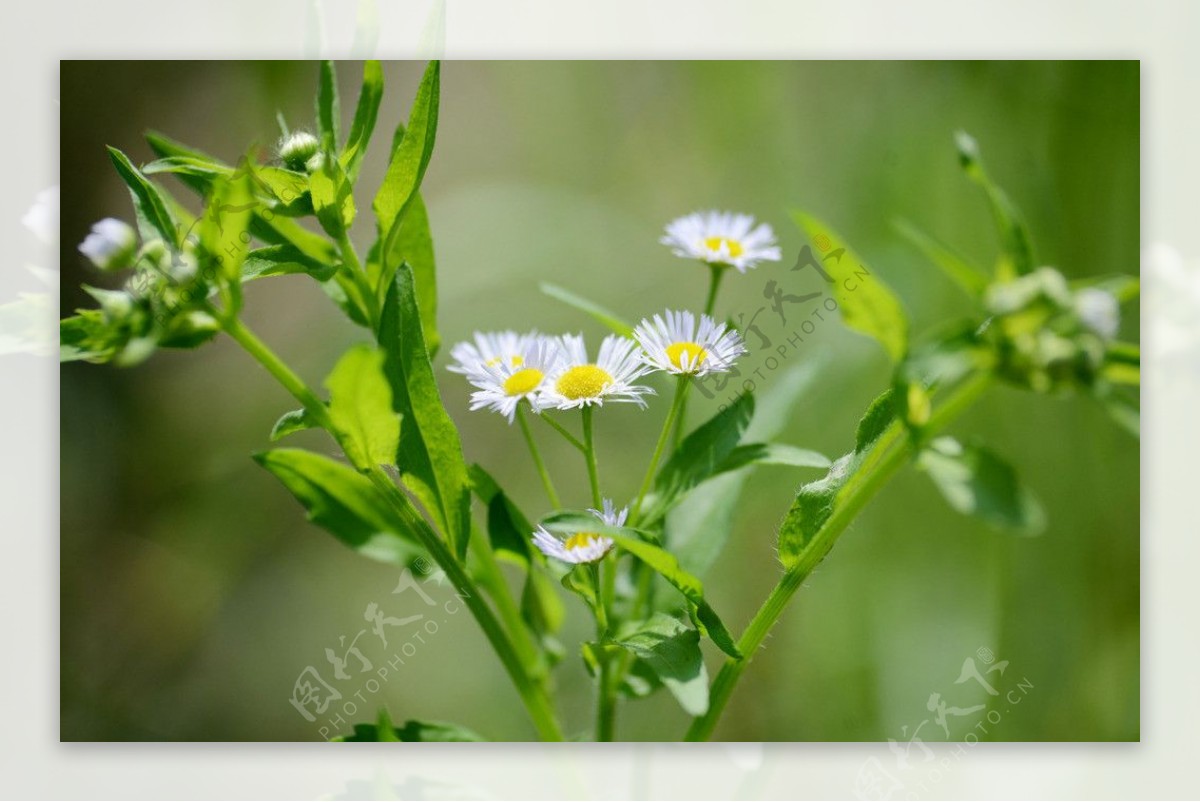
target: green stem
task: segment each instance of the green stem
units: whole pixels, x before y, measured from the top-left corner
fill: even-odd
[[[308,414],[323,427],[332,432],[334,428],[325,405],[298,375],[236,317],[227,317],[222,319],[223,330],[257,361],[292,395],[301,402]],[[214,316],[221,314],[214,311]]]
[[[657,441],[655,449],[631,513],[631,525],[637,525],[644,498],[652,483],[663,454],[673,426],[678,418],[683,414],[690,377],[686,375],[678,376],[673,402]]]
[[[560,509],[561,503],[531,431],[522,406],[518,405],[516,412],[516,417],[549,500],[553,508]]]
[[[710,281],[703,314],[712,316],[721,281],[728,267],[721,265],[710,265]],[[682,440],[686,427],[686,414],[687,402],[685,389],[685,398],[682,400],[673,438],[673,444],[677,447]]]
[[[408,499],[379,466],[356,466],[365,473],[388,501],[401,526],[414,532],[438,565],[444,570],[485,633],[517,688],[539,734],[545,740],[564,740],[555,713],[544,688],[533,680],[505,631],[461,564],[424,518],[418,515]],[[307,385],[274,352],[235,317],[221,317],[225,331],[273,376],[287,391],[293,395],[318,422],[337,438],[326,407]]]
[[[368,468],[368,475],[374,485],[388,500],[397,516],[416,534],[418,539],[454,585],[458,595],[471,611],[516,687],[542,740],[561,741],[563,737],[555,712],[544,687],[533,679],[506,632],[464,568],[444,542],[421,516],[417,514],[404,494],[378,466]]]
[[[586,445],[573,435],[564,427],[552,418],[550,413],[546,412],[537,416],[544,421],[563,437],[568,442],[577,449],[582,452],[586,452]]]
[[[616,702],[614,666],[603,644],[611,637],[609,612],[615,575],[615,568],[610,555],[594,565],[593,577],[597,596],[596,616],[600,663],[597,681],[596,742],[612,742],[615,732]]]
[[[740,677],[797,590],[863,508],[912,454],[915,446],[902,423],[892,423],[875,444],[859,472],[844,488],[837,507],[784,573],[737,643],[742,659],[727,659],[711,686],[708,712],[693,721],[685,737],[689,741],[702,741],[710,737]],[[928,437],[947,425],[973,403],[992,382],[991,373],[978,373],[962,383],[932,416],[921,432]]]
[[[337,239],[338,246],[342,257],[345,272],[350,278],[360,298],[360,302],[368,318],[372,332],[378,328],[379,305],[377,299],[377,291],[372,287],[353,246],[347,234],[343,232]]]
[[[589,480],[594,508],[598,510],[602,509],[602,497],[600,489],[593,428],[593,408],[586,404],[582,409],[582,414],[585,454]]]

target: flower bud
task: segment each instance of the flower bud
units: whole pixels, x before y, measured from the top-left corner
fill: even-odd
[[[304,169],[307,162],[318,152],[320,142],[314,135],[303,131],[297,131],[284,138],[279,145],[279,154],[289,169],[300,171]]]
[[[1082,324],[1104,340],[1111,340],[1116,336],[1119,325],[1119,306],[1115,297],[1108,292],[1095,288],[1086,288],[1077,292],[1074,297],[1074,306]]]
[[[102,270],[118,270],[129,266],[135,251],[137,240],[136,233],[128,224],[113,218],[106,218],[92,225],[91,231],[78,248],[96,267]]]

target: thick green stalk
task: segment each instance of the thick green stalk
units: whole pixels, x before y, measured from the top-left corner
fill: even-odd
[[[710,264],[710,281],[703,314],[712,316],[721,280],[728,268],[726,266]],[[686,427],[686,414],[687,402],[685,389],[685,396],[682,401],[674,433],[673,443],[677,448],[683,438]]]
[[[593,410],[591,406],[585,405],[582,409],[582,414],[585,452],[589,480],[594,508],[598,510],[602,509],[602,498],[599,481],[598,470],[593,428]]]
[[[543,686],[534,679],[505,631],[460,562],[454,556],[445,543],[421,516],[417,515],[405,495],[377,465],[369,468],[368,475],[373,483],[388,500],[397,516],[417,534],[418,539],[446,574],[473,615],[513,681],[542,740],[561,741],[563,737],[556,714]]]
[[[601,646],[599,654],[599,669],[597,683],[596,741],[603,742],[613,741],[615,731],[616,705],[615,666],[602,645],[611,637],[610,626],[610,616],[616,566],[610,555],[594,565],[593,577],[595,584],[597,603],[596,611],[597,631],[597,641]]]
[[[561,509],[561,503],[528,423],[522,406],[518,404],[516,412],[516,416],[523,435],[550,502],[554,509]]]
[[[686,402],[686,394],[690,379],[688,375],[680,375],[677,379],[675,393],[672,405],[665,420],[649,465],[631,513],[631,525],[637,525],[644,498],[652,483],[663,454],[673,426],[682,413]]]
[[[347,234],[343,233],[337,240],[343,263],[344,272],[350,279],[360,298],[360,302],[368,318],[371,330],[375,331],[378,327],[379,306],[377,289],[372,287],[353,246]]]
[[[742,659],[727,659],[711,686],[708,712],[693,721],[685,737],[689,741],[702,741],[710,737],[740,677],[795,593],[862,509],[914,452],[914,444],[903,423],[896,422],[889,427],[872,448],[858,475],[848,482],[839,505],[800,553],[795,562],[784,573],[737,643]],[[922,436],[929,437],[947,425],[973,403],[991,383],[991,373],[979,373],[965,380],[932,416],[922,430]]]
[[[544,688],[533,679],[505,631],[465,570],[443,541],[414,509],[406,496],[378,466],[367,466],[367,475],[388,501],[402,526],[411,529],[458,590],[498,655],[517,688],[539,734],[545,740],[563,740],[555,713]],[[337,438],[325,406],[297,374],[234,316],[222,319],[224,330],[273,376],[289,392],[302,403],[307,411]]]

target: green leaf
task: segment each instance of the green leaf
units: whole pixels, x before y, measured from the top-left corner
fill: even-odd
[[[1115,298],[1120,305],[1129,302],[1139,297],[1140,293],[1140,281],[1139,277],[1122,274],[1114,274],[1104,276],[1090,277],[1071,281],[1069,285],[1073,291],[1085,288],[1093,288],[1107,292]]]
[[[604,536],[612,538],[619,547],[632,554],[661,576],[681,593],[691,606],[698,628],[713,641],[715,645],[731,657],[740,658],[740,654],[731,635],[709,603],[705,600],[701,581],[681,568],[673,555],[659,547],[646,542],[635,536],[607,531]]]
[[[313,259],[300,251],[293,245],[273,245],[267,247],[250,250],[241,266],[241,279],[243,283],[257,279],[280,275],[297,274],[308,274],[318,281],[329,281],[337,271],[336,266],[328,265]]]
[[[522,566],[527,566],[531,556],[530,540],[534,527],[487,471],[475,463],[468,468],[472,487],[487,509],[487,530],[492,547],[497,553]]]
[[[426,211],[418,192],[432,155],[438,122],[440,75],[440,62],[432,61],[427,67],[413,103],[407,127],[399,126],[393,141],[391,157],[384,180],[373,201],[377,221],[378,241],[374,252],[378,265],[377,284],[388,287],[397,265],[406,260],[416,276],[418,307],[421,313],[426,343],[431,353],[435,353],[439,343],[436,325],[436,280],[431,239]]]
[[[407,126],[394,144],[393,151],[383,183],[374,199],[373,203],[383,240],[387,239],[419,188],[431,157],[437,130],[439,101],[440,61],[431,61],[426,70],[414,101]]]
[[[1014,275],[1023,275],[1032,272],[1036,266],[1031,239],[1019,212],[1003,190],[993,183],[985,170],[976,141],[962,130],[954,134],[961,165],[967,177],[982,189],[986,195],[999,236],[1004,256],[999,278],[1008,278]]]
[[[686,712],[693,716],[703,715],[708,710],[708,678],[699,644],[699,632],[662,613],[656,613],[649,621],[641,622],[636,628],[618,634],[614,641],[645,663],[675,697]]]
[[[749,424],[754,412],[754,397],[747,393],[742,395],[732,404],[720,411],[686,437],[660,470],[654,484],[655,496],[653,504],[648,508],[640,523],[648,525],[660,519],[679,499],[681,495],[718,472],[720,467],[734,450],[742,434]]]
[[[626,337],[631,337],[635,328],[619,318],[616,314],[601,306],[577,295],[559,286],[549,283],[541,283],[539,286],[542,293],[589,315],[618,335]]]
[[[400,223],[400,230],[392,240],[391,249],[386,260],[380,258],[378,241],[368,256],[367,265],[368,276],[376,286],[386,286],[391,282],[397,265],[406,262],[412,267],[417,290],[417,304],[421,313],[424,335],[432,358],[440,344],[440,336],[436,328],[437,296],[436,268],[432,237],[426,207],[421,197],[418,193],[413,198]]]
[[[331,153],[337,147],[340,112],[334,63],[325,59],[320,65],[319,83],[316,104],[318,127],[323,149]]]
[[[325,237],[306,229],[294,220],[274,213],[267,213],[267,209],[257,209],[252,217],[250,232],[253,236],[267,243],[278,245],[291,245],[310,259],[335,268],[339,261],[336,249]],[[231,173],[232,169],[205,153],[190,147],[157,132],[151,132],[146,135],[147,141],[156,155],[165,158],[174,157],[189,158],[218,164]],[[201,195],[207,195],[212,187],[215,176],[197,174],[191,175],[185,173],[179,175],[180,180]]]
[[[469,537],[469,483],[458,432],[442,403],[423,336],[412,270],[406,263],[397,270],[384,304],[379,333],[379,342],[386,352],[385,373],[392,388],[393,406],[402,416],[400,443],[396,462],[406,483],[443,525],[449,541],[460,558],[464,557]]]
[[[736,526],[738,501],[752,471],[748,468],[725,474],[719,474],[690,491],[668,514],[665,525],[670,547],[685,568],[698,576],[704,576],[720,554]],[[793,417],[799,401],[814,385],[825,363],[822,357],[805,360],[783,373],[758,399],[754,416],[749,427],[743,434],[744,439],[770,439],[776,437]]]
[[[817,452],[780,443],[751,443],[738,446],[733,449],[717,469],[717,474],[737,470],[745,466],[759,464],[795,467],[828,468],[831,464],[829,458]]]
[[[355,724],[351,735],[334,738],[337,742],[482,742],[486,740],[467,728],[450,723],[409,720],[399,727],[393,726],[385,709],[380,711],[378,722],[373,724]]]
[[[1140,347],[1135,344],[1119,342],[1109,343],[1106,352],[1105,361],[1101,371],[1101,376],[1106,380],[1114,384],[1140,386]]]
[[[908,322],[900,301],[886,285],[874,275],[857,254],[848,248],[843,240],[824,223],[802,212],[792,211],[793,219],[813,242],[829,242],[831,249],[830,254],[838,254],[832,261],[822,261],[822,267],[834,280],[831,287],[846,325],[877,340],[884,348],[894,362],[900,362],[908,349]]]
[[[108,150],[111,159],[118,173],[130,190],[133,199],[140,236],[143,240],[162,239],[172,248],[178,248],[180,243],[177,223],[170,210],[171,204],[166,198],[164,193],[140,172],[122,151],[110,146]]]
[[[274,425],[269,436],[270,442],[275,442],[287,435],[300,431],[319,427],[321,425],[303,408],[287,412],[281,416]]]
[[[1012,467],[987,448],[977,445],[965,445],[951,437],[939,437],[928,444],[917,458],[917,466],[929,475],[951,507],[964,514],[977,517],[994,527],[1022,534],[1038,534],[1045,528],[1045,515],[1032,493],[1020,483]]]
[[[890,389],[874,400],[857,427],[855,450],[834,461],[825,477],[805,484],[799,490],[780,528],[779,535],[779,557],[786,569],[792,567],[824,524],[842,504],[845,496],[860,480],[860,472],[873,462],[873,453],[877,444],[889,430],[899,426],[896,420],[896,404],[893,390]]]
[[[365,154],[375,126],[383,93],[383,74],[379,61],[369,59],[364,66],[362,86],[357,106],[345,146],[339,159],[351,183],[356,180],[361,162]]]
[[[398,448],[401,425],[399,417],[393,409],[391,388],[383,370],[385,356],[382,350],[361,344],[348,350],[339,360],[324,383],[330,393],[329,413],[333,423],[346,437],[344,444],[351,463],[362,470],[376,465],[394,465]]]
[[[249,229],[251,217],[257,205],[246,176],[235,178],[230,176],[216,179],[207,200],[205,212],[198,227],[199,245],[202,256],[206,257],[214,272],[222,276],[228,282],[240,285],[242,265],[249,251],[251,236]]]
[[[1140,410],[1136,401],[1128,398],[1118,392],[1110,392],[1097,398],[1116,423],[1135,437],[1140,437]]]
[[[309,180],[314,211],[322,227],[331,237],[338,239],[344,236],[353,223],[356,213],[353,195],[353,187],[338,161],[326,152],[319,168],[312,173]]]
[[[990,279],[987,273],[967,260],[949,247],[919,229],[907,220],[898,220],[893,223],[895,230],[918,249],[971,297],[976,299],[980,298]]]
[[[414,533],[397,525],[399,519],[369,480],[344,464],[318,454],[298,449],[277,449],[255,455],[256,461],[277,477],[307,510],[309,520],[328,531],[345,544],[366,557],[398,565],[407,565],[415,558],[424,554]]]

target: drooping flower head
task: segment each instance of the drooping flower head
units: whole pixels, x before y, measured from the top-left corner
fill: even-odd
[[[77,249],[84,255],[100,270],[118,270],[129,266],[137,246],[137,236],[133,228],[122,221],[112,218],[105,218],[94,224],[90,232]]]
[[[591,563],[601,560],[613,547],[615,541],[598,533],[584,530],[574,532],[564,538],[558,537],[539,525],[533,534],[533,544],[546,556],[571,564]],[[603,511],[589,510],[595,517],[608,526],[623,526],[628,513],[628,506],[617,512],[611,499],[604,499],[603,504]]]
[[[644,351],[643,361],[652,368],[675,374],[699,375],[730,370],[736,358],[747,351],[740,334],[706,315],[700,315],[699,326],[692,312],[667,311],[664,315],[656,315],[651,319],[644,319],[635,330],[634,336]]]
[[[634,340],[616,335],[609,335],[602,341],[596,360],[589,361],[582,335],[564,335],[558,339],[558,352],[555,366],[533,403],[542,408],[571,409],[594,405],[602,406],[605,401],[631,402],[646,406],[641,396],[655,392],[650,387],[632,384],[647,371]]]
[[[522,400],[529,399],[531,404],[545,383],[547,374],[556,362],[558,344],[550,338],[533,336],[524,341],[518,353],[509,358],[495,357],[482,363],[481,367],[467,375],[468,380],[478,389],[472,393],[470,410],[486,408],[504,415],[512,423],[518,406]],[[540,411],[534,406],[534,412]]]
[[[519,334],[510,330],[498,332],[475,332],[473,342],[461,342],[452,347],[450,354],[455,363],[446,368],[452,372],[463,374],[469,377],[482,371],[486,367],[505,365],[519,367],[528,345],[541,337],[536,331],[525,334]]]
[[[708,211],[694,213],[677,219],[668,224],[660,242],[671,247],[674,254],[681,257],[701,260],[712,265],[731,266],[744,273],[763,261],[779,261],[782,255],[770,226],[765,223],[755,225],[754,216],[728,212]]]

